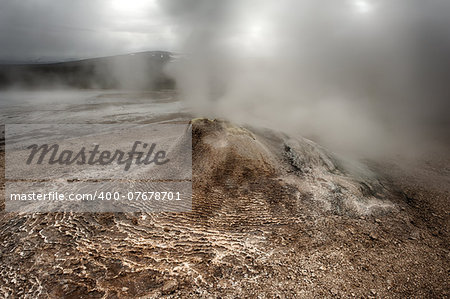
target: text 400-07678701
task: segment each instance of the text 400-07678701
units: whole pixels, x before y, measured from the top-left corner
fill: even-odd
[[[97,197],[98,199],[103,200],[118,200],[122,199],[135,200],[144,200],[142,201],[151,200],[181,200],[181,192],[155,192],[151,191],[145,192],[140,192],[136,191],[134,192],[128,192],[126,196],[122,195],[118,192],[101,192]]]

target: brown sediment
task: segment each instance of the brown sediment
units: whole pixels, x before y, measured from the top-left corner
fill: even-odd
[[[372,172],[346,163],[308,140],[293,139],[278,133],[238,127],[224,121],[199,119],[192,122],[193,150],[193,207],[190,213],[127,214],[121,213],[82,213],[0,214],[0,239],[1,247],[0,296],[39,298],[85,298],[188,297],[298,297],[447,297],[449,290],[447,278],[449,269],[448,248],[448,190],[433,190],[416,180],[414,186],[408,184],[401,173],[378,177]],[[0,160],[4,169],[4,153]],[[4,191],[4,171],[1,186]]]

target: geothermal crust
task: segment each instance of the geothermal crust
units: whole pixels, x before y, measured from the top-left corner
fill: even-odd
[[[388,199],[389,192],[378,179],[376,174],[361,163],[341,158],[309,140],[302,138],[291,138],[284,134],[268,130],[241,128],[224,121],[200,119],[193,121],[193,167],[197,186],[204,186],[208,189],[217,189],[226,194],[226,188],[230,188],[232,192],[238,192],[240,196],[231,196],[230,200],[237,199],[245,206],[245,200],[263,195],[260,206],[271,206],[271,201],[279,201],[291,206],[290,212],[295,212],[296,206],[303,200],[314,201],[318,207],[340,214],[353,215],[363,215],[386,212],[396,208]],[[280,193],[288,197],[282,201],[279,197]],[[275,193],[268,193],[267,183],[271,185],[270,191]]]
[[[345,161],[309,140],[291,137],[273,131],[240,127],[221,120],[196,119],[192,121],[193,171],[193,194],[192,211],[188,213],[44,213],[26,214],[0,213],[0,241],[1,245],[0,296],[34,298],[113,298],[200,297],[247,298],[356,296],[365,297],[445,296],[448,289],[441,281],[448,269],[446,242],[448,236],[445,229],[433,234],[441,222],[422,222],[423,217],[383,180],[361,163]]]

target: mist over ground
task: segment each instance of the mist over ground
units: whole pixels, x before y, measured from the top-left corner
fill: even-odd
[[[36,72],[16,73],[7,69],[3,81],[28,82],[36,88],[106,88],[133,89],[172,88],[174,78],[181,100],[187,101],[196,117],[223,118],[239,123],[272,128],[292,134],[308,136],[335,150],[373,156],[389,153],[412,153],[425,151],[435,137],[448,135],[450,106],[450,2],[442,0],[421,1],[415,0],[351,0],[341,1],[283,0],[279,1],[259,0],[162,0],[129,2],[124,0],[70,1],[30,0],[20,2],[6,0],[0,3],[0,38],[3,42],[0,48],[0,60],[9,64],[19,61],[52,62],[136,52],[152,49],[173,52],[176,58],[165,67],[165,75],[160,74],[163,64],[150,62],[145,55],[103,59],[102,62],[59,65],[41,68]],[[154,84],[155,80],[170,83]]]
[[[0,285],[0,298],[385,298],[449,298],[450,195],[450,81],[450,0],[20,0],[0,0]],[[28,151],[42,144],[40,160],[27,165]],[[152,165],[158,155],[165,159],[163,168]],[[150,166],[142,160],[147,144]],[[123,173],[125,155],[132,168]]]
[[[163,51],[146,51],[148,52],[134,53],[130,54],[65,62],[42,64],[12,64],[0,65],[0,90],[50,90],[54,89],[59,90],[69,89],[73,90],[82,89],[102,89],[107,90],[112,89],[131,90],[138,91],[168,89],[173,89],[175,81],[164,74],[163,70],[165,66],[171,59],[171,53]]]
[[[231,1],[159,1],[173,19],[185,59],[179,60],[169,68],[169,73],[175,77],[183,98],[189,101],[199,115],[225,118],[240,123],[260,125],[313,137],[337,150],[352,151],[371,155],[394,151],[412,152],[426,148],[426,139],[438,131],[448,132],[450,86],[448,80],[450,73],[450,1],[371,1],[367,0],[345,1]]]

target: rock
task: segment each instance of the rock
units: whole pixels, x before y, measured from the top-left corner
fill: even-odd
[[[170,280],[166,282],[165,282],[161,290],[161,291],[163,295],[167,295],[172,293],[176,291],[178,288],[178,284],[176,280]]]
[[[378,235],[376,233],[372,232],[369,234],[369,237],[373,240],[377,240],[378,239]]]
[[[393,208],[393,204],[387,200],[382,200],[379,195],[387,195],[388,191],[379,182],[376,174],[361,163],[344,159],[330,152],[319,145],[307,139],[299,137],[293,138],[274,131],[251,128],[240,127],[225,121],[218,120],[197,119],[191,122],[192,126],[193,171],[197,185],[208,189],[225,187],[230,190],[237,190],[244,185],[260,186],[261,190],[253,189],[255,193],[266,193],[268,197],[279,198],[281,194],[288,192],[291,197],[296,197],[299,189],[304,194],[312,194],[313,198],[335,213],[361,217],[362,220],[373,211],[388,211]]]

